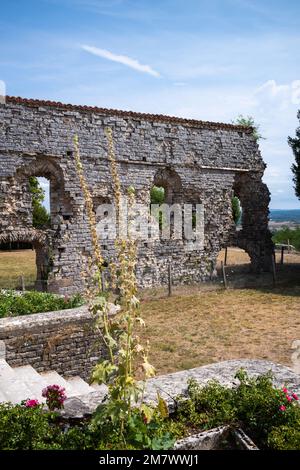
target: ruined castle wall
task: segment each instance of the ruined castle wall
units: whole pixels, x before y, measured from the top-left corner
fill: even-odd
[[[21,240],[32,229],[28,177],[32,175],[48,177],[51,181],[52,213],[52,224],[43,243],[53,243],[51,254],[51,272],[48,279],[49,289],[63,293],[75,292],[82,289],[81,273],[91,251],[91,244],[83,198],[75,167],[73,151],[73,136],[78,135],[83,166],[96,208],[100,201],[113,202],[112,182],[107,155],[107,142],[104,131],[107,126],[112,128],[118,166],[123,192],[130,186],[135,186],[138,202],[150,202],[150,190],[157,178],[165,179],[166,185],[173,181],[168,175],[176,175],[174,192],[181,202],[203,203],[205,210],[205,243],[203,249],[191,249],[189,242],[174,240],[141,242],[139,246],[139,260],[137,270],[139,285],[143,287],[164,283],[167,275],[167,263],[172,261],[174,283],[186,283],[209,279],[214,269],[217,255],[220,249],[228,243],[234,231],[234,226],[231,213],[231,199],[236,186],[247,208],[242,236],[234,241],[248,251],[256,268],[260,268],[270,251],[267,227],[269,192],[261,180],[265,166],[262,160],[257,144],[248,129],[237,126],[209,123],[90,108],[68,106],[52,103],[8,98],[7,103],[0,106],[0,241],[11,238],[15,232]],[[102,241],[104,259],[109,260],[113,255],[113,243]]]

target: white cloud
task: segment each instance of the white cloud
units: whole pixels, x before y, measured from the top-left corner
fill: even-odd
[[[275,80],[269,80],[255,90],[255,95],[259,97],[259,96],[264,95],[271,100],[278,100],[282,106],[287,106],[290,104],[300,104],[300,80],[295,80],[290,83],[286,84],[277,84]]]
[[[140,72],[146,73],[153,76],[157,78],[161,76],[159,73],[148,65],[141,64],[140,62],[135,59],[128,57],[129,56],[115,54],[105,49],[98,48],[93,46],[85,45],[81,45],[81,48],[87,52],[88,52],[99,57],[101,57],[111,61],[117,62],[127,66]]]

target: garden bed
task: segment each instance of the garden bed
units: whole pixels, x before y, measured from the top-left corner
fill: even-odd
[[[59,310],[75,308],[83,305],[84,301],[82,297],[78,294],[70,297],[62,296],[54,294],[34,291],[22,292],[11,290],[0,290],[0,318],[11,317],[36,313],[55,311]]]
[[[23,404],[15,406],[0,405],[0,449],[68,449],[72,450],[119,449],[148,449],[159,450],[164,449],[187,450],[300,450],[300,410],[297,394],[285,386],[277,387],[273,385],[270,373],[251,377],[242,369],[237,372],[234,386],[223,385],[214,379],[201,386],[193,379],[189,379],[188,388],[178,395],[172,395],[173,407],[169,413],[167,405],[159,394],[156,399],[156,407],[151,407],[143,405],[133,409],[131,415],[126,418],[123,424],[123,438],[120,434],[120,423],[110,419],[113,413],[112,403],[104,400],[106,394],[99,395],[96,409],[90,414],[84,413],[76,418],[67,414],[68,399],[65,403],[65,409],[56,414],[46,412],[42,405],[27,407]],[[173,393],[176,388],[173,381]],[[171,378],[166,377],[170,384]]]

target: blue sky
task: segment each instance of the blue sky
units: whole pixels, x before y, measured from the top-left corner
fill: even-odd
[[[290,166],[294,158],[287,144],[287,135],[294,135],[298,122],[296,115],[300,105],[300,2],[295,0],[100,0],[11,0],[1,4],[0,25],[0,79],[6,83],[6,94],[154,113],[168,114],[207,120],[231,122],[238,114],[253,115],[266,139],[260,142],[261,151],[268,166],[264,178],[272,193],[271,208],[300,208],[300,203],[294,195]]]

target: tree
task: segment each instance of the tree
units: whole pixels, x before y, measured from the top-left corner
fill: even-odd
[[[154,185],[151,190],[150,195],[151,200],[151,204],[163,204],[163,203],[165,199],[165,189],[162,187],[156,186]]]
[[[296,137],[294,138],[288,137],[288,143],[292,149],[295,158],[295,162],[292,166],[291,169],[293,173],[294,177],[293,178],[295,193],[299,200],[300,198],[300,125],[296,130]],[[298,118],[300,123],[300,109],[297,114],[297,118]]]
[[[242,212],[239,198],[236,196],[235,195],[232,199],[232,210],[233,220],[237,226],[241,218],[241,214]]]
[[[257,141],[264,138],[260,133],[259,131],[260,127],[259,125],[255,123],[254,119],[252,116],[248,116],[246,117],[242,115],[240,115],[236,118],[236,120],[231,122],[234,124],[235,124],[246,127],[251,127],[253,128],[253,132],[252,134],[255,140]]]
[[[49,227],[50,223],[50,215],[46,209],[42,204],[45,198],[45,191],[41,186],[39,182],[37,177],[29,177],[29,190],[32,196],[32,219],[33,227],[39,229]]]

